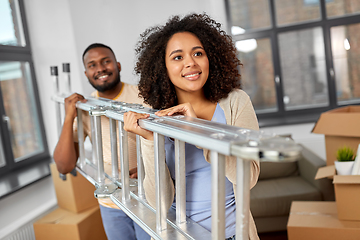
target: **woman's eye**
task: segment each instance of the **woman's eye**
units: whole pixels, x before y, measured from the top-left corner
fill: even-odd
[[[179,60],[183,58],[181,56],[177,56],[173,58],[175,59],[173,60]]]
[[[203,55],[202,52],[197,52],[193,55],[196,56],[202,56]]]

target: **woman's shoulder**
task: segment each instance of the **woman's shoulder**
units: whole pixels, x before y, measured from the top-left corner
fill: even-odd
[[[250,99],[249,95],[244,91],[241,89],[235,89],[231,91],[226,98],[222,99],[220,102],[226,103],[227,102],[235,102],[233,101],[240,103],[244,103]],[[239,101],[241,102],[238,102]]]

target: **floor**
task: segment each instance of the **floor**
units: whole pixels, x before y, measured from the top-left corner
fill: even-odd
[[[287,231],[283,231],[281,232],[277,232],[265,233],[259,234],[259,236],[260,240],[288,240],[287,235]]]

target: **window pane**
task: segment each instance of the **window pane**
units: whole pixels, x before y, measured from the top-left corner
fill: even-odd
[[[276,19],[278,27],[279,26],[293,24],[297,23],[306,22],[312,21],[320,19],[320,4],[319,0],[275,0]]]
[[[325,62],[324,43],[322,29],[320,27],[316,28],[279,34],[280,62],[282,74],[282,80],[284,91],[284,99],[285,109],[289,110],[314,107],[328,105],[328,89],[326,75]]]
[[[2,142],[1,137],[0,136],[0,167],[2,167],[6,165],[6,163],[4,153]]]
[[[250,96],[256,112],[273,111],[277,111],[276,93],[274,81],[274,73],[272,57],[272,52],[270,39],[266,38],[267,39],[250,39],[236,42],[236,46],[238,51],[238,56],[243,65],[240,70],[242,76],[241,80],[242,88]]]
[[[332,27],[331,30],[331,42],[333,59],[336,83],[337,97],[338,101],[342,103],[356,99],[360,99],[360,43],[360,24],[352,24],[352,25]]]
[[[23,30],[20,11],[19,10],[19,5],[17,0],[0,0],[0,45],[26,46]]]
[[[31,79],[29,63],[25,62],[0,62],[0,82],[6,116],[8,120],[8,128],[10,133],[12,149],[15,161],[20,161],[27,157],[44,151],[43,142],[41,135],[39,123],[34,96],[34,93]]]
[[[259,0],[255,1],[249,0],[229,0],[229,6],[230,14],[232,22],[232,34],[237,35],[243,33],[247,30],[262,29],[271,27],[270,14],[268,0]]]
[[[340,16],[349,15],[356,13],[360,13],[360,1],[358,0],[331,0],[333,1],[328,1],[326,2],[326,6],[327,16],[331,18],[332,17],[336,17]]]

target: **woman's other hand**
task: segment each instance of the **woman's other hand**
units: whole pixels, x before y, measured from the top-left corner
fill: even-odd
[[[170,116],[178,114],[192,117],[196,118],[197,117],[193,108],[190,103],[184,103],[170,108],[159,111],[155,113],[158,116]]]
[[[147,130],[140,127],[138,123],[138,120],[141,119],[145,119],[149,117],[150,116],[149,114],[145,114],[133,112],[129,111],[129,112],[124,113],[124,130],[137,134],[148,140],[153,140],[153,132]]]

